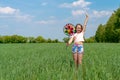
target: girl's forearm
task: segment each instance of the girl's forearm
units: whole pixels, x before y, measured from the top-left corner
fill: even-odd
[[[70,38],[69,42],[68,40],[68,44],[71,44],[73,40],[73,38]]]
[[[86,29],[87,24],[88,20],[88,15],[86,15],[86,19],[85,19],[83,27],[83,31],[87,30]]]

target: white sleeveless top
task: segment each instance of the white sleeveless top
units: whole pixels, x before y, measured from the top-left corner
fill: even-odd
[[[84,35],[83,37],[84,33],[85,32],[80,32],[82,33],[76,33],[70,37],[74,37],[73,38],[75,37],[74,42],[75,44],[75,42],[84,41]]]

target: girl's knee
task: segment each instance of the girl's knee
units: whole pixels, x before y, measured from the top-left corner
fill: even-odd
[[[81,64],[82,64],[82,60],[78,60],[78,63]]]
[[[77,57],[73,57],[73,60],[76,61],[77,61]]]

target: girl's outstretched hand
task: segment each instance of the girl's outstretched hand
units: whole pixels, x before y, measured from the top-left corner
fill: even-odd
[[[71,44],[67,43],[66,42],[66,46],[69,46]]]
[[[88,18],[88,14],[86,12],[86,18]]]

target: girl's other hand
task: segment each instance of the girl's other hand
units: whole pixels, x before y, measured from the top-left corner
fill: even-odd
[[[66,42],[66,46],[69,46],[71,44],[67,43]]]
[[[88,13],[86,13],[86,18],[88,18]]]
[[[75,42],[76,38],[76,37],[74,37],[73,39]]]

